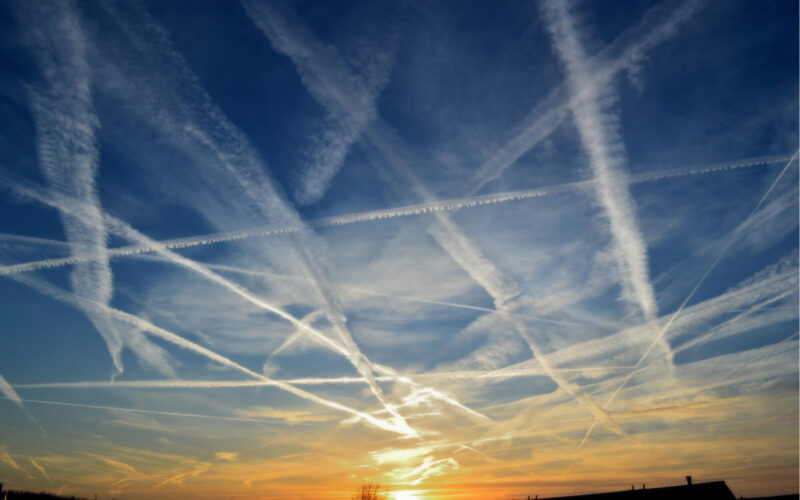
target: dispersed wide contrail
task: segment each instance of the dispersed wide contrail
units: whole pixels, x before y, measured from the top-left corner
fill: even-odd
[[[628,29],[616,38],[590,60],[592,70],[589,89],[595,86],[607,85],[620,73],[636,66],[646,57],[648,51],[668,39],[703,7],[707,0],[686,0],[675,7],[676,1],[667,1],[650,8],[636,25]],[[473,179],[469,181],[465,192],[472,194],[476,193],[489,183],[497,178],[520,158],[554,132],[561,122],[568,118],[570,108],[582,95],[570,95],[568,84],[562,84],[555,88],[541,101],[530,112],[516,128],[519,132],[511,138],[484,162]]]
[[[616,101],[616,97],[607,86],[597,86],[592,79],[592,68],[575,25],[571,2],[550,0],[541,3],[541,11],[546,19],[554,50],[565,69],[571,93],[574,97],[581,96],[571,103],[571,111],[594,175],[597,197],[608,221],[613,240],[612,252],[622,273],[622,282],[626,300],[637,304],[646,320],[654,319],[657,315],[655,296],[649,276],[646,247],[639,225],[634,201],[629,191],[623,174],[626,164],[625,147],[619,132],[619,121],[614,112],[605,103]]]
[[[334,227],[404,217],[430,214],[437,211],[451,211],[513,201],[518,201],[564,193],[591,190],[595,180],[587,180],[528,190],[523,190],[437,201],[310,220],[304,221],[307,226],[313,228]],[[686,176],[718,173],[787,162],[789,156],[747,158],[730,162],[724,162],[703,166],[654,171],[630,175],[627,179],[628,183],[643,183]],[[236,231],[222,232],[189,237],[156,241],[159,245],[172,250],[263,237],[293,233],[301,230],[301,226],[265,226]],[[0,275],[6,275],[67,266],[83,262],[90,262],[96,257],[88,254],[57,258],[0,266]],[[128,245],[107,249],[108,256],[114,258],[124,257],[157,252],[152,245]],[[3,234],[0,238],[44,244],[69,246],[69,243]],[[11,184],[0,175],[0,183]]]
[[[112,276],[105,250],[108,237],[100,214],[101,210],[95,178],[98,167],[98,156],[95,134],[99,122],[93,108],[91,89],[91,69],[87,59],[87,46],[80,20],[71,3],[43,1],[24,5],[17,5],[18,15],[26,23],[25,38],[44,76],[42,83],[31,88],[30,95],[31,110],[36,126],[38,159],[47,185],[54,195],[63,195],[78,198],[82,202],[80,215],[60,211],[60,216],[72,253],[92,255],[91,261],[77,263],[70,276],[72,286],[76,293],[92,300],[108,304],[113,294]],[[117,373],[123,372],[121,353],[124,343],[121,334],[107,315],[88,310],[84,312],[104,339]]]
[[[302,322],[290,314],[258,297],[239,285],[226,279],[201,264],[171,252],[131,227],[126,222],[104,213],[105,222],[109,230],[127,239],[152,247],[157,252],[172,262],[191,269],[213,282],[219,284],[248,301],[261,308],[269,311],[288,321],[336,353],[351,359],[352,351],[329,338],[325,335],[309,325]],[[9,176],[4,177],[0,176],[0,182],[6,181],[10,187],[21,195],[26,196],[48,205],[57,205],[66,211],[72,210],[70,200],[54,199],[49,199],[37,187],[19,179],[15,181]],[[467,412],[468,416],[473,417],[478,414],[440,392],[430,388],[433,394],[445,401]],[[379,368],[373,367],[377,372],[392,375],[392,371],[387,367],[383,366]],[[400,428],[405,429],[406,433],[414,435],[415,431],[405,424],[399,424]],[[30,283],[32,280],[24,276],[12,276],[12,278]],[[152,333],[147,327],[147,323],[133,323],[143,329]],[[373,379],[366,378],[368,385],[373,386],[378,383]],[[124,317],[120,320],[130,322],[128,317]],[[389,410],[393,417],[398,412]],[[407,376],[401,381],[406,382],[410,381]],[[76,304],[83,305],[82,301]],[[106,307],[99,310],[105,311]]]

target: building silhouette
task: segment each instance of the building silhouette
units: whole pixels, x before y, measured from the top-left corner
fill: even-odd
[[[646,484],[638,488],[632,486],[630,490],[548,498],[547,500],[737,500],[724,481],[718,481],[692,484],[691,476],[687,476],[687,485],[653,488],[646,488]]]

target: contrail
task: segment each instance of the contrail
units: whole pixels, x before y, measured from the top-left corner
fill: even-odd
[[[596,180],[585,180],[536,189],[513,191],[462,198],[458,198],[323,218],[303,221],[310,228],[334,227],[411,216],[426,215],[438,211],[451,211],[513,201],[518,201],[570,192],[592,190]],[[627,177],[627,183],[642,183],[693,175],[709,174],[786,162],[790,156],[756,157],[698,167],[688,167],[635,174]],[[204,235],[157,241],[159,245],[171,250],[262,237],[294,233],[302,230],[302,226],[265,226],[236,231],[213,233]],[[0,275],[6,275],[60,267],[86,262],[91,262],[96,258],[92,255],[84,254],[61,258],[48,259],[17,264],[0,266]],[[108,257],[125,257],[156,252],[154,246],[142,245],[129,245],[107,249]],[[70,243],[22,236],[3,234],[0,239],[14,240],[44,244],[66,246]]]
[[[303,44],[294,43],[292,33],[286,33],[281,22],[267,23],[259,24],[260,29],[270,31],[270,39],[277,50],[289,56],[300,65],[304,65],[308,68],[299,72],[306,88],[316,90],[315,99],[321,102],[337,99],[325,92],[326,86],[323,82],[313,81],[320,76],[312,69],[323,64],[330,72],[339,73],[338,78],[354,77],[350,84],[359,87],[359,94],[364,96],[365,101],[374,102],[388,83],[390,67],[393,62],[391,50],[375,49],[365,59],[365,67],[360,74],[349,73],[346,68],[337,66],[336,62],[344,59],[334,46],[315,43],[310,36],[306,36]],[[337,174],[352,146],[360,137],[370,122],[377,118],[375,107],[364,107],[362,113],[354,114],[343,112],[334,103],[324,106],[328,116],[322,125],[325,129],[308,153],[301,175],[301,186],[296,196],[302,204],[317,202],[326,191],[333,177]],[[261,5],[243,1],[243,5],[249,16],[270,20],[270,12],[261,12]],[[276,8],[274,3],[267,11]],[[373,48],[378,43],[370,43]]]
[[[348,360],[369,383],[370,389],[376,398],[392,415],[401,426],[407,426],[406,420],[392,406],[375,380],[370,360],[360,351],[349,328],[343,308],[333,289],[328,284],[325,272],[324,246],[315,241],[312,233],[304,226],[298,213],[285,198],[282,192],[265,170],[263,160],[239,129],[231,123],[202,86],[198,78],[173,46],[167,31],[152,18],[143,8],[137,10],[147,36],[142,38],[131,25],[130,20],[135,16],[122,16],[116,11],[117,21],[128,29],[128,34],[147,48],[156,50],[165,57],[170,70],[176,75],[182,94],[193,100],[190,104],[197,119],[190,119],[182,130],[205,148],[237,183],[247,198],[266,220],[277,220],[283,224],[302,227],[290,239],[296,255],[326,307],[327,317],[342,344],[346,347]],[[292,317],[291,322],[297,325],[297,319]]]
[[[45,436],[47,436],[47,432],[43,429],[39,423],[27,409],[23,404],[23,401],[13,388],[1,374],[0,377],[0,393],[5,398],[15,403],[22,411],[25,415],[40,431]]]
[[[223,365],[245,374],[268,385],[278,388],[302,398],[364,419],[379,428],[404,435],[409,435],[409,429],[374,418],[368,414],[318,396],[305,390],[299,389],[287,383],[274,380],[253,371],[223,356],[163,328],[157,326],[141,318],[111,307],[70,293],[36,279],[25,276],[16,276],[15,279],[52,298],[79,307],[91,307],[107,313],[114,319],[128,323],[177,346],[196,353]]]
[[[31,457],[28,457],[29,462],[49,481],[52,482],[52,480],[48,474],[47,473],[43,466],[42,466]]]
[[[655,296],[649,277],[646,245],[642,237],[637,218],[634,201],[621,174],[624,170],[626,161],[625,147],[618,131],[619,123],[613,112],[601,103],[616,100],[612,92],[593,83],[591,67],[570,12],[572,6],[565,2],[549,0],[540,4],[542,13],[547,20],[554,50],[565,68],[572,95],[581,97],[571,105],[572,113],[596,180],[595,187],[597,196],[609,222],[611,233],[614,239],[613,250],[618,266],[623,273],[623,283],[627,297],[639,306],[647,321],[657,316]]]
[[[668,322],[662,327],[657,336],[639,359],[635,366],[638,368],[647,357],[657,343],[661,341],[668,330],[687,304],[707,278],[716,267],[726,252],[736,240],[740,233],[742,228],[746,226],[749,220],[756,214],[763,204],[766,199],[791,165],[796,160],[800,149],[790,159],[747,217],[736,227],[719,253],[708,269],[693,288],[679,307],[671,316]],[[622,381],[606,402],[605,406],[607,409],[613,401],[629,381],[633,375],[635,368]],[[584,439],[584,443],[591,433],[592,427],[590,427]]]
[[[189,413],[139,409],[131,408],[84,404],[55,401],[24,399],[23,401],[28,403],[75,407],[138,413],[195,418],[259,423],[263,424],[265,419],[238,417],[219,416]],[[46,473],[41,469],[40,470],[46,475]]]
[[[28,27],[23,31],[44,76],[43,84],[33,87],[31,93],[31,106],[37,132],[37,152],[42,171],[52,194],[73,197],[81,199],[80,214],[69,213],[59,210],[63,226],[73,253],[89,254],[93,257],[90,262],[77,264],[70,276],[71,285],[77,294],[95,301],[109,304],[113,294],[112,276],[105,250],[108,235],[102,222],[100,203],[95,180],[98,164],[95,129],[100,125],[93,108],[91,90],[91,68],[86,58],[87,45],[79,19],[71,4],[66,2],[37,2],[18,7],[18,14]],[[123,371],[121,355],[124,340],[109,317],[102,313],[84,311],[105,341],[117,374]]]
[[[639,23],[621,34],[590,60],[588,64],[592,68],[588,89],[607,85],[620,73],[634,67],[642,61],[648,51],[666,40],[704,6],[707,0],[689,0],[674,8],[675,1],[663,2],[648,10]],[[570,95],[568,84],[562,84],[550,92],[547,97],[534,107],[524,120],[516,127],[520,131],[484,162],[474,179],[470,182],[466,192],[473,194],[498,177],[524,154],[550,135],[569,114],[569,110],[579,99],[583,98],[582,94]]]
[[[336,72],[329,71],[332,61],[327,61],[325,65],[306,60],[299,61],[300,55],[314,50],[308,28],[301,26],[295,29],[291,28],[281,14],[262,3],[257,11],[248,8],[249,16],[279,51],[287,44],[286,37],[292,37],[291,46],[293,50],[287,54],[293,61],[309,91],[321,104],[355,116],[365,112],[373,112],[375,104],[367,100],[348,84],[351,78],[341,81],[336,77],[347,73],[344,65],[339,61]],[[430,227],[429,231],[443,249],[479,284],[494,298],[496,309],[501,309],[512,300],[519,299],[515,307],[527,304],[513,280],[483,256],[482,252],[464,235],[460,228],[441,212],[434,212],[436,225]],[[376,119],[365,134],[372,147],[411,187],[415,194],[425,203],[435,199],[410,170],[405,163],[402,155],[392,142],[393,134],[388,126]],[[519,332],[528,342],[534,354],[541,351],[524,331]],[[275,25],[280,25],[280,40],[274,40],[276,31]],[[543,359],[542,363],[548,373],[555,373]],[[555,374],[554,382],[565,380]],[[600,408],[595,404],[591,411],[596,412]],[[575,393],[567,387],[567,392]],[[293,19],[299,26],[299,20]]]
[[[0,460],[8,465],[14,469],[19,471],[26,475],[30,479],[34,480],[35,478],[17,463],[9,453],[3,450],[0,454]]]

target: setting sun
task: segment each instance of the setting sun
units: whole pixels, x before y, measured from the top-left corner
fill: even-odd
[[[419,492],[411,490],[402,490],[404,491],[399,491],[391,493],[393,500],[424,500],[424,498]]]

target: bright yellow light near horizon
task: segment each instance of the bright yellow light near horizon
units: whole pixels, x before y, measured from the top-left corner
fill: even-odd
[[[400,491],[392,492],[393,500],[423,500],[424,497],[419,494],[419,492],[411,490],[404,490]]]

